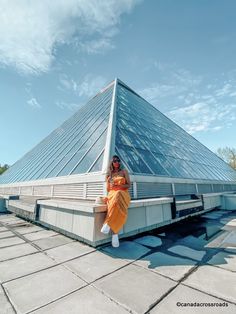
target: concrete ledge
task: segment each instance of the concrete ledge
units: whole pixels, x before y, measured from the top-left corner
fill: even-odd
[[[221,197],[224,194],[222,193],[213,193],[209,194],[203,194],[202,197],[204,209],[207,209],[220,208],[222,204]]]
[[[94,246],[111,241],[111,235],[103,235],[100,231],[106,216],[107,209],[107,205],[99,205],[94,202],[80,200],[82,201],[60,200],[38,200],[37,203],[39,207],[38,218],[38,222],[55,230],[56,230]],[[132,200],[128,210],[128,219],[120,232],[120,236],[125,237],[156,228],[159,225],[170,220],[172,216],[171,213],[171,203],[173,202],[173,198],[158,198],[154,199]]]
[[[98,205],[93,201],[77,200],[51,199],[53,200],[48,199],[46,200],[38,200],[37,203],[38,205],[49,206],[55,208],[64,208],[68,210],[81,212],[85,212],[92,213],[105,211],[107,210],[106,205]]]
[[[107,206],[102,204],[97,204],[93,201],[85,200],[53,199],[26,198],[18,200],[5,200],[9,210],[24,218],[37,222],[52,229],[93,246],[103,244],[111,241],[111,234],[105,235],[100,231],[106,216]],[[202,198],[204,206],[203,208],[201,200],[184,200],[176,202],[176,218],[172,220],[173,204],[173,197],[166,197],[150,199],[132,200],[128,210],[128,219],[119,234],[121,238],[134,235],[176,222],[187,217],[199,215],[216,207],[221,206],[221,197],[222,193],[215,193]]]
[[[107,211],[107,209],[106,205],[98,204],[97,204],[93,201],[79,200],[51,199],[53,200],[48,199],[46,200],[38,200],[36,204],[49,206],[57,208],[64,208],[79,211],[94,213],[97,212],[103,212]],[[136,200],[132,200],[130,204],[129,208],[145,206],[153,206],[159,204],[165,204],[173,202],[173,198],[171,197],[164,197],[162,198],[146,199]]]

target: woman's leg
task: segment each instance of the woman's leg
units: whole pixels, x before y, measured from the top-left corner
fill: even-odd
[[[119,247],[119,240],[118,233],[113,233],[112,236],[112,246],[115,247]]]
[[[101,228],[101,232],[105,234],[108,234],[110,232],[110,228],[108,224],[106,223],[102,225],[104,226]]]

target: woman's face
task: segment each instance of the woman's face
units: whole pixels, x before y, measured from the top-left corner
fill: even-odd
[[[116,169],[120,167],[120,159],[116,157],[114,158],[113,159],[113,167]]]

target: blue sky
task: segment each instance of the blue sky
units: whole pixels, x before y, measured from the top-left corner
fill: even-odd
[[[0,163],[12,164],[21,157],[84,104],[109,82],[118,77],[165,114],[213,151],[220,147],[228,146],[235,147],[236,121],[236,21],[235,16],[236,4],[234,0],[119,0],[65,0],[47,0],[43,1],[25,0],[0,0],[0,107],[1,121],[0,126],[1,138]]]

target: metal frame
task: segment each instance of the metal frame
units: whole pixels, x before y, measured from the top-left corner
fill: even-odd
[[[102,173],[104,174],[108,171],[107,170],[111,156],[115,153],[115,137],[116,117],[116,103],[117,89],[118,79],[116,78],[114,82],[114,86],[113,93],[111,109],[110,116],[108,124],[107,135],[106,143],[104,152],[104,156],[102,169]]]

